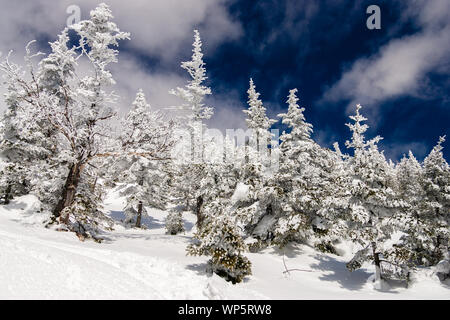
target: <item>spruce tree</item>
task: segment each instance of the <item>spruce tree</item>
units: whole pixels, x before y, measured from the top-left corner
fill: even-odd
[[[141,89],[137,93],[131,109],[122,122],[121,131],[119,139],[123,152],[121,156],[121,160],[116,168],[119,179],[124,185],[120,193],[126,197],[126,206],[124,210],[127,217],[126,222],[134,222],[136,227],[141,227],[142,217],[147,215],[145,207],[152,207],[161,209],[165,209],[168,198],[163,186],[168,180],[163,168],[164,164],[163,153],[159,153],[160,160],[155,160],[148,156],[152,151],[155,146],[159,146],[166,145],[166,152],[165,157],[169,159],[169,150],[173,143],[171,136],[174,122],[165,120],[163,115],[157,111],[153,111],[147,102],[145,95]]]
[[[381,270],[381,257],[384,249],[383,245],[390,237],[394,229],[391,219],[397,214],[401,204],[394,191],[394,173],[386,161],[383,153],[378,150],[377,143],[382,138],[378,136],[366,142],[364,134],[369,126],[362,123],[367,119],[360,114],[361,105],[356,105],[356,115],[349,117],[355,122],[347,125],[352,132],[352,139],[346,142],[347,147],[353,149],[354,154],[349,163],[351,167],[352,181],[350,186],[349,213],[349,236],[355,242],[360,244],[370,254],[366,255],[375,263],[375,280],[378,284],[382,277]],[[354,260],[348,266],[352,271],[355,267]]]
[[[181,128],[186,129],[189,136],[189,140],[184,137],[182,143],[189,143],[186,151],[181,154],[181,163],[177,163],[174,174],[178,177],[175,185],[178,190],[175,193],[187,207],[191,207],[197,216],[197,227],[200,227],[203,220],[202,210],[204,201],[201,194],[195,194],[199,187],[201,178],[201,174],[205,167],[203,152],[203,133],[206,127],[204,121],[210,119],[213,114],[213,108],[209,107],[204,104],[204,100],[206,96],[211,94],[211,89],[203,84],[207,78],[205,64],[203,60],[202,45],[201,39],[198,30],[194,30],[193,54],[190,61],[182,62],[181,67],[187,71],[191,79],[183,89],[179,87],[175,90],[171,90],[170,92],[185,102],[179,109],[184,113],[180,120],[182,123]]]
[[[429,264],[434,265],[440,260],[444,258],[449,259],[450,233],[450,168],[442,153],[443,146],[442,145],[445,141],[445,136],[439,138],[437,145],[433,148],[429,155],[425,158],[423,166],[424,177],[423,182],[423,186],[425,193],[426,208],[425,209],[427,222],[430,226],[429,230],[431,231],[428,236],[432,243],[432,248],[430,255]]]

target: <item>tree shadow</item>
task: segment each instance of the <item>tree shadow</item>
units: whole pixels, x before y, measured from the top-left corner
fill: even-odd
[[[261,252],[273,254],[280,256],[284,256],[288,258],[294,258],[304,252],[301,248],[301,245],[297,244],[290,243],[288,244],[282,248],[280,248],[276,246],[271,246],[261,250]]]
[[[188,232],[192,231],[192,227],[193,228],[195,224],[186,220],[183,219],[183,223],[185,231]]]
[[[138,239],[147,241],[154,240],[171,240],[171,242],[175,236],[178,240],[182,240],[179,242],[185,242],[186,244],[190,243],[191,239],[191,237],[190,236],[182,235],[176,235],[176,236],[168,234],[156,234],[134,233],[121,233],[120,231],[112,234],[110,233],[105,233],[105,238],[106,238],[112,242],[117,240],[120,239]]]
[[[156,219],[151,216],[143,216],[141,221],[141,225],[146,229],[160,229],[165,227],[165,223],[161,221],[158,219]],[[128,229],[130,229],[134,228],[134,226],[135,220],[134,220],[129,223],[125,223],[126,216],[124,212],[122,211],[117,211],[111,210],[109,215],[115,222],[120,224],[124,227]]]
[[[207,271],[207,263],[193,263],[195,264],[190,264],[186,266],[187,269],[193,271],[199,275],[209,275],[209,273]]]
[[[332,257],[325,255],[321,255],[314,258],[319,261],[315,264],[312,264],[310,267],[317,270],[330,272],[332,272],[321,276],[318,278],[325,281],[337,282],[343,288],[353,291],[359,290],[363,288],[371,274],[361,269],[350,272],[346,267],[345,262],[340,261]]]
[[[15,210],[19,209],[20,210],[24,210],[28,207],[27,203],[23,202],[20,202],[12,200],[11,201],[9,204],[2,204],[2,208],[3,208],[7,211],[11,210]]]

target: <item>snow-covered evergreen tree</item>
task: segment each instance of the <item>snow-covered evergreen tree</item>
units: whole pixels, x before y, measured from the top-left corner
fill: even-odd
[[[266,109],[263,105],[262,101],[259,99],[260,93],[256,91],[256,88],[252,79],[249,80],[248,101],[249,108],[242,111],[247,115],[246,122],[248,128],[252,130],[252,135],[250,144],[253,150],[250,148],[249,156],[252,162],[261,162],[263,165],[268,166],[268,153],[269,151],[268,146],[270,143],[272,136],[269,130],[272,125],[276,122],[276,120],[267,118]]]
[[[191,79],[184,88],[177,87],[176,90],[171,90],[170,93],[180,98],[185,103],[179,107],[183,114],[183,118],[187,120],[186,126],[191,135],[191,159],[195,162],[201,161],[203,157],[202,141],[203,121],[210,119],[213,114],[213,108],[209,107],[204,104],[204,97],[211,94],[211,89],[203,84],[207,78],[205,64],[203,60],[202,44],[198,30],[194,30],[193,54],[190,61],[182,62],[181,67],[189,73]]]
[[[246,140],[245,145],[239,148],[243,150],[244,156],[244,161],[240,161],[239,172],[237,176],[238,183],[231,199],[233,215],[237,217],[239,225],[244,229],[247,235],[252,235],[260,239],[265,239],[271,238],[271,234],[268,234],[266,228],[262,227],[258,228],[258,225],[267,225],[265,220],[269,219],[272,214],[272,210],[271,206],[272,200],[276,193],[271,189],[263,189],[272,172],[270,166],[270,150],[268,146],[272,137],[271,133],[269,130],[272,124],[277,121],[268,118],[266,114],[266,109],[259,98],[260,94],[256,90],[255,86],[251,78],[248,92],[248,100],[249,108],[243,111],[247,116],[246,121],[247,127],[252,130],[250,140]]]
[[[310,158],[311,154],[319,150],[311,138],[313,130],[313,126],[305,120],[304,114],[305,108],[301,108],[297,103],[299,99],[296,97],[297,89],[292,89],[289,93],[287,102],[288,104],[288,112],[277,115],[282,118],[282,123],[286,125],[290,131],[289,133],[284,132],[280,137],[281,143],[280,148],[281,152],[280,163],[280,167],[274,180],[281,190],[280,211],[275,231],[275,242],[282,245],[291,240],[298,239],[299,235],[303,233],[302,239],[306,239],[305,232],[310,229],[310,222],[307,213],[296,207],[303,205],[312,200],[308,195],[305,188],[300,188],[299,183],[307,182],[299,175],[311,174],[313,170],[311,166],[312,159]]]
[[[65,224],[76,224],[75,216],[71,217],[71,213],[82,208],[75,203],[75,199],[82,199],[85,204],[91,201],[97,201],[95,197],[91,197],[92,190],[88,192],[89,188],[78,187],[87,184],[82,180],[91,175],[83,174],[84,170],[99,158],[112,155],[117,156],[118,152],[111,152],[111,146],[104,143],[112,134],[107,122],[114,117],[115,113],[111,106],[115,101],[114,94],[106,89],[115,83],[108,68],[111,63],[117,62],[118,51],[114,48],[118,46],[120,40],[129,39],[129,34],[120,31],[115,23],[111,21],[113,17],[107,5],[101,3],[97,8],[91,11],[89,20],[84,20],[70,27],[79,35],[79,46],[69,48],[68,29],[63,30],[57,41],[51,44],[52,52],[40,62],[36,73],[30,59],[37,55],[31,55],[27,47],[27,69],[24,73],[20,67],[11,63],[7,60],[0,66],[6,76],[9,96],[21,110],[28,110],[33,119],[30,124],[38,126],[38,130],[33,130],[35,136],[50,139],[37,139],[33,147],[41,146],[44,142],[50,146],[52,158],[47,168],[59,168],[48,172],[48,177],[59,179],[53,186],[61,186],[52,197],[56,199],[53,209],[53,218]],[[84,76],[77,75],[78,67],[76,59],[86,59],[88,68]],[[160,145],[145,153],[151,158],[159,156]],[[100,203],[92,203],[83,206],[89,211]],[[54,136],[58,137],[56,147],[48,142]],[[48,195],[53,189],[40,190]],[[62,165],[65,170],[60,170]],[[78,55],[77,50],[82,53]]]
[[[423,184],[425,193],[426,219],[431,231],[428,235],[433,245],[428,263],[433,265],[443,258],[449,259],[450,235],[450,169],[449,165],[443,156],[442,150],[443,148],[442,144],[445,140],[445,136],[439,138],[437,145],[433,148],[429,155],[424,159],[423,170],[424,175]]]
[[[192,79],[188,83],[185,88],[177,88],[176,90],[172,90],[171,93],[181,98],[186,103],[180,107],[189,114],[187,114],[188,119],[194,122],[210,119],[213,114],[213,109],[205,105],[203,101],[206,95],[211,94],[211,89],[203,85],[203,82],[207,79],[206,74],[205,64],[203,60],[202,45],[201,39],[198,30],[194,30],[193,54],[190,61],[182,62],[181,67],[187,71]]]
[[[187,207],[191,207],[197,216],[197,224],[198,228],[203,220],[202,211],[204,200],[200,194],[196,194],[201,182],[202,172],[205,168],[203,142],[203,133],[205,130],[204,120],[208,120],[213,114],[213,108],[206,106],[204,102],[205,96],[211,95],[211,89],[203,84],[207,78],[203,60],[202,45],[199,32],[194,29],[194,34],[193,53],[190,61],[182,62],[181,67],[189,73],[191,79],[183,89],[179,87],[175,90],[171,90],[170,92],[185,102],[180,108],[184,114],[180,120],[184,123],[180,126],[185,129],[190,139],[181,139],[181,143],[188,143],[189,145],[181,155],[184,159],[175,167],[175,174],[177,181],[174,185],[176,189],[175,194]]]
[[[176,207],[170,209],[168,214],[165,220],[165,226],[167,235],[168,234],[175,235],[179,233],[184,232],[185,230],[183,223],[182,214],[182,210],[180,210],[180,207]]]
[[[51,178],[52,174],[58,171],[52,158],[54,154],[59,154],[57,143],[57,137],[54,129],[46,118],[36,108],[29,106],[30,98],[27,90],[34,90],[35,95],[42,91],[39,87],[29,88],[24,80],[24,76],[27,71],[33,75],[35,74],[32,60],[42,53],[31,54],[30,46],[35,42],[31,41],[27,46],[25,59],[26,69],[9,61],[9,56],[0,64],[0,68],[3,72],[4,84],[6,88],[5,101],[8,107],[1,120],[0,134],[1,138],[0,147],[0,156],[6,161],[2,169],[0,187],[2,193],[0,197],[6,204],[13,196],[25,194],[36,188],[44,188],[46,184],[43,180],[37,181],[36,177],[41,177],[47,174],[47,178]],[[64,32],[57,42],[50,44],[55,48],[61,40],[66,39],[66,34]],[[52,185],[56,193],[58,189],[58,183],[53,178]]]
[[[291,89],[288,96],[288,112],[279,115],[282,119],[283,124],[288,126],[289,133],[285,132],[280,136],[281,143],[280,147],[281,153],[279,170],[263,189],[269,194],[273,192],[271,207],[273,214],[271,231],[274,235],[273,241],[282,246],[290,241],[310,241],[324,250],[333,251],[331,243],[329,221],[339,195],[338,178],[340,171],[336,169],[340,161],[339,156],[331,151],[321,147],[310,138],[313,130],[311,124],[306,121],[303,113],[305,109],[300,107],[297,103],[298,99],[296,95],[297,89]],[[335,218],[332,224],[336,226]]]
[[[422,260],[425,253],[424,247],[427,241],[428,225],[424,215],[425,203],[425,192],[423,186],[423,171],[421,165],[410,150],[408,156],[404,156],[395,168],[396,173],[397,193],[404,205],[399,216],[397,218],[400,230],[404,233],[399,242],[394,245],[389,254],[393,259],[399,263],[405,263],[411,266],[423,264]]]
[[[378,136],[366,142],[364,134],[369,126],[362,123],[367,119],[360,114],[361,105],[356,105],[356,115],[349,117],[355,122],[347,125],[352,132],[352,139],[346,142],[347,147],[353,149],[354,154],[349,163],[351,167],[352,181],[350,186],[349,213],[349,236],[354,242],[359,243],[369,254],[365,256],[374,261],[376,272],[375,280],[378,284],[381,279],[381,256],[384,250],[383,245],[390,237],[393,231],[393,225],[389,219],[395,216],[402,205],[394,191],[394,184],[395,178],[393,170],[386,161],[383,153],[378,150],[377,143],[382,138]],[[351,271],[360,266],[357,262],[348,264]]]
[[[406,205],[401,215],[398,219],[400,230],[404,233],[399,242],[395,244],[390,253],[394,260],[413,266],[425,266],[436,265],[441,259],[449,259],[449,215],[450,211],[448,186],[450,182],[449,167],[442,154],[442,144],[445,140],[442,136],[436,145],[424,161],[422,166],[410,151],[408,157],[404,157],[396,167],[399,195]]]
[[[168,198],[164,187],[168,178],[164,172],[163,163],[164,158],[169,159],[170,155],[170,149],[173,143],[171,136],[173,125],[173,121],[166,121],[161,113],[151,109],[142,90],[139,90],[133,103],[131,109],[122,122],[121,131],[119,139],[123,152],[116,166],[117,173],[120,182],[125,184],[120,193],[126,197],[126,206],[124,210],[127,217],[126,222],[134,222],[136,227],[141,227],[142,217],[146,215],[145,206],[165,209]],[[148,155],[153,153],[156,146],[159,148],[158,160],[153,159]],[[161,146],[165,145],[165,155],[162,151]]]
[[[251,274],[251,262],[242,254],[248,249],[242,237],[236,222],[228,212],[227,202],[220,198],[209,203],[206,215],[207,219],[201,229],[196,232],[194,236],[198,241],[188,246],[187,250],[189,255],[203,255],[211,257],[208,263],[208,269],[234,284],[242,281],[244,277]]]

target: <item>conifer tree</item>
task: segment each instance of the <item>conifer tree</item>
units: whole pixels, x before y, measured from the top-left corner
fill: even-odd
[[[356,105],[356,115],[349,117],[355,122],[347,125],[352,132],[352,139],[346,142],[347,147],[353,149],[354,155],[350,161],[352,180],[350,187],[349,212],[349,235],[351,239],[362,246],[366,252],[371,252],[365,256],[374,261],[376,273],[375,280],[378,284],[381,279],[381,256],[384,249],[382,245],[389,239],[394,229],[390,222],[391,218],[397,214],[401,204],[394,191],[394,173],[386,161],[383,153],[378,150],[377,143],[382,138],[378,136],[366,142],[364,134],[369,126],[362,123],[367,119],[360,114],[361,105]],[[357,263],[354,258],[348,265],[351,271],[360,266],[360,259]]]
[[[34,122],[41,126],[48,126],[51,132],[56,132],[59,138],[58,145],[61,152],[55,154],[65,157],[58,162],[64,162],[67,168],[65,180],[59,200],[54,207],[53,212],[54,219],[59,218],[61,222],[68,224],[71,210],[75,197],[83,197],[78,188],[82,177],[82,172],[88,162],[102,152],[100,140],[108,131],[104,124],[113,117],[114,113],[110,106],[113,101],[112,95],[104,90],[115,82],[106,66],[115,61],[118,51],[111,47],[117,46],[120,40],[129,38],[128,34],[120,31],[112,20],[112,15],[107,5],[101,3],[96,9],[91,11],[91,20],[84,20],[72,26],[80,38],[78,49],[82,52],[82,56],[88,59],[93,74],[80,78],[75,76],[76,64],[76,48],[68,48],[68,32],[66,28],[55,43],[51,44],[52,50],[49,56],[42,60],[36,75],[30,62],[29,69],[31,80],[26,79],[23,74],[19,72],[20,68],[12,65],[7,62],[2,65],[2,69],[9,78],[9,91],[20,93],[16,98],[23,108],[29,109],[37,117]]]
[[[426,218],[431,231],[428,235],[432,243],[432,249],[428,263],[432,265],[436,264],[440,260],[444,258],[449,259],[450,235],[450,169],[449,165],[443,156],[442,150],[443,148],[442,143],[445,142],[445,136],[439,138],[437,145],[433,148],[429,155],[425,158],[423,166],[424,177],[423,182],[423,186],[425,193]]]
[[[270,143],[272,137],[269,129],[276,121],[267,117],[266,113],[266,109],[263,105],[262,101],[259,99],[260,93],[257,92],[253,80],[250,79],[248,92],[248,102],[249,108],[242,111],[247,115],[246,122],[248,128],[252,130],[251,144],[254,150],[250,154],[257,158],[252,160],[255,162],[261,161],[267,167],[267,160],[268,146]]]
[[[183,123],[182,127],[186,129],[191,139],[183,139],[184,144],[188,140],[189,146],[182,157],[186,158],[175,168],[178,181],[175,185],[179,186],[175,192],[178,196],[184,198],[183,201],[187,207],[192,206],[194,212],[197,216],[197,225],[199,228],[203,219],[202,210],[204,200],[201,195],[194,195],[200,184],[201,174],[205,167],[203,152],[203,133],[205,129],[205,125],[203,121],[210,119],[213,114],[213,108],[209,107],[204,104],[204,97],[211,94],[211,89],[203,84],[207,78],[205,64],[203,60],[202,44],[198,30],[194,30],[194,34],[193,53],[190,61],[182,62],[181,67],[187,71],[191,79],[183,89],[179,87],[175,90],[169,92],[180,98],[185,103],[179,108],[185,113],[181,120]]]
[[[170,209],[168,214],[165,220],[165,226],[167,235],[168,234],[175,235],[177,234],[185,231],[184,224],[183,226],[182,212],[179,207],[175,207]]]
[[[331,219],[339,193],[338,188],[340,170],[338,166],[340,162],[339,156],[331,151],[320,147],[311,137],[313,130],[311,124],[307,122],[303,113],[305,109],[300,107],[297,103],[298,99],[296,95],[297,89],[291,89],[288,96],[288,112],[279,115],[282,119],[283,124],[288,126],[289,133],[285,132],[280,136],[281,143],[280,147],[281,151],[280,167],[274,178],[268,185],[277,186],[278,196],[276,197],[278,204],[271,205],[278,208],[274,230],[275,235],[274,242],[282,246],[290,241],[310,241],[325,251],[333,251],[330,238],[331,224],[336,225],[336,219]]]
[[[236,223],[227,210],[227,204],[220,197],[208,204],[206,217],[208,217],[201,229],[196,232],[194,236],[199,242],[189,245],[187,249],[189,255],[201,255],[209,256],[208,266],[208,270],[217,274],[234,284],[242,281],[244,277],[251,274],[251,263],[246,257],[242,255],[247,249]]]
[[[168,153],[173,142],[171,137],[173,126],[173,121],[166,121],[160,112],[151,110],[151,106],[147,103],[145,95],[141,89],[137,93],[131,109],[122,122],[122,128],[119,140],[124,151],[118,173],[120,181],[126,185],[121,191],[122,195],[126,196],[126,202],[125,212],[127,216],[127,222],[135,221],[135,227],[141,227],[142,217],[146,215],[146,211],[145,206],[165,209],[168,199],[163,186],[166,183],[167,177],[163,169],[163,157],[170,158]],[[149,159],[145,156],[156,146],[160,146],[166,144],[166,154],[160,153],[161,160],[155,160]]]

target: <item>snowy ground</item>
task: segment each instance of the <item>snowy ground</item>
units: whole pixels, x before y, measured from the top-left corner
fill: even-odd
[[[151,210],[151,218],[144,221],[148,230],[127,229],[118,224],[114,231],[105,234],[108,240],[101,244],[90,241],[80,242],[74,234],[45,229],[40,222],[46,217],[34,212],[36,202],[34,196],[24,196],[6,206],[0,206],[0,299],[450,299],[450,286],[442,285],[430,269],[421,270],[415,282],[407,289],[399,287],[384,291],[375,290],[368,278],[372,275],[371,265],[350,274],[345,267],[346,259],[332,255],[320,254],[305,246],[293,247],[282,252],[271,248],[248,256],[253,265],[253,275],[241,284],[233,285],[216,276],[208,277],[205,273],[206,257],[187,257],[184,250],[190,240],[195,217],[186,213],[185,225],[188,231],[185,235],[173,236],[163,234],[165,211]],[[112,217],[119,221],[122,217],[122,199],[111,193],[105,204]],[[283,255],[288,268],[305,269],[284,274]]]

